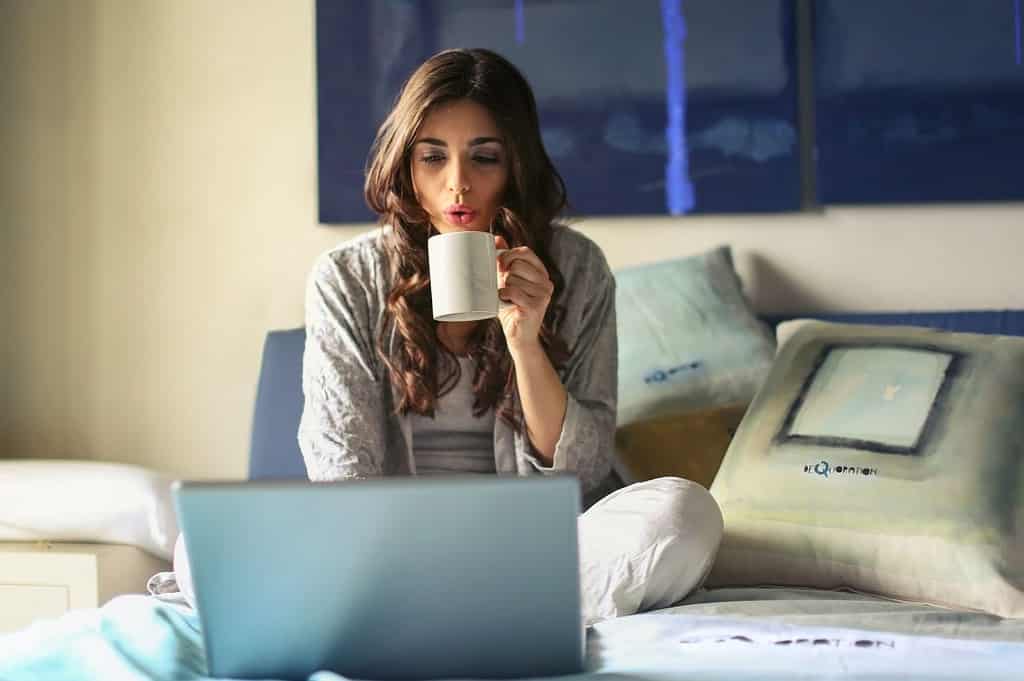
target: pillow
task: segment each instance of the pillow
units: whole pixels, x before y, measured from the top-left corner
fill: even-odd
[[[778,584],[827,588],[850,587],[894,598],[990,612],[1002,616],[1024,616],[1024,404],[1024,338],[951,333],[922,328],[834,324],[808,321],[794,326],[769,375],[738,429],[711,489],[725,517],[725,535],[708,583],[716,586]]]
[[[793,319],[779,323],[776,327],[776,338],[777,352],[780,352],[792,336],[801,328],[811,323],[815,323],[815,319]]]
[[[645,480],[666,476],[682,477],[695,482],[706,488],[710,487],[732,438],[747,408],[747,403],[700,410],[629,425],[618,429],[615,438],[618,463],[623,479],[628,481]]]
[[[722,516],[714,500],[706,489],[688,480],[667,477],[638,483],[621,489],[603,498],[578,518],[581,596],[584,624],[589,625],[605,619],[673,605],[701,586],[713,562],[722,535]]]
[[[727,246],[721,246],[702,255],[653,263],[617,271],[615,275],[619,349],[617,422],[620,427],[662,416],[749,402],[769,370],[775,350],[774,338],[767,326],[757,319],[746,301]]]
[[[170,490],[173,479],[160,473],[132,465],[87,461],[45,460],[0,460],[0,498],[3,502],[0,512],[0,541],[57,541],[109,543],[134,545],[162,559],[169,560],[178,531]]]

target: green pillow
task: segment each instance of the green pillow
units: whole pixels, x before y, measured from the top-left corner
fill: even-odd
[[[985,611],[1004,616],[1024,615],[1024,338],[951,333],[919,328],[804,322],[788,337],[768,377],[739,426],[711,488],[725,518],[725,535],[709,581],[714,586],[776,584],[826,588],[849,587],[900,599]]]

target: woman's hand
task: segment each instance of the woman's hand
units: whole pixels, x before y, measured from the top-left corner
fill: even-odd
[[[499,306],[498,317],[503,329],[508,347],[513,354],[540,348],[539,334],[554,288],[544,264],[530,248],[524,246],[510,249],[503,236],[494,236],[497,249],[508,249],[498,257],[498,271],[499,299],[509,304]]]

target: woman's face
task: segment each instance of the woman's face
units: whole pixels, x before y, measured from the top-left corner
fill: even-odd
[[[433,226],[441,233],[460,231],[488,231],[504,196],[508,175],[508,160],[504,140],[490,112],[480,104],[468,99],[460,99],[438,105],[429,111],[415,139],[410,162],[413,186],[418,203],[427,213]]]

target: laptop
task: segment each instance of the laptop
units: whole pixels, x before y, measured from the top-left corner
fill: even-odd
[[[568,674],[582,671],[585,641],[580,605],[577,528],[580,506],[578,480],[569,475],[522,478],[486,477],[388,478],[330,483],[294,482],[178,482],[172,491],[188,554],[211,677],[302,679],[321,669],[358,679],[507,678]]]

